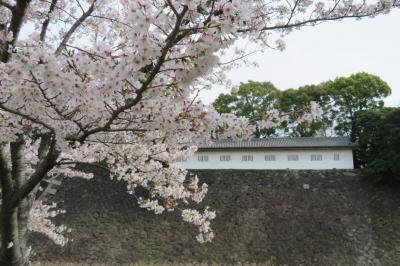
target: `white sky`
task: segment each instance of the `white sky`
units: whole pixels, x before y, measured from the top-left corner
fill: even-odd
[[[259,81],[270,81],[280,89],[296,88],[308,84],[315,84],[332,79],[338,76],[348,76],[354,73],[362,71],[377,75],[389,84],[392,90],[392,95],[387,98],[386,105],[391,106],[400,106],[400,10],[396,10],[387,15],[382,15],[373,19],[353,20],[326,23],[313,27],[307,27],[291,33],[285,40],[287,48],[282,52],[270,49],[264,52],[253,55],[249,59],[259,63],[259,67],[242,67],[231,71],[226,75],[236,84],[250,80]],[[200,94],[200,98],[206,103],[210,103],[222,92],[227,93],[229,89],[215,88],[210,91],[206,91]]]

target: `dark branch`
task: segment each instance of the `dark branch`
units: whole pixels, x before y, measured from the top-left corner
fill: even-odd
[[[50,23],[50,16],[51,14],[54,10],[58,1],[59,0],[52,0],[49,10],[47,14],[47,18],[45,20],[42,25],[40,36],[40,40],[43,41],[45,41],[47,31],[49,23]]]
[[[29,4],[30,0],[19,0],[21,1],[17,1],[17,5],[11,8],[12,15],[11,22],[9,30],[13,33],[13,38],[11,42],[6,43],[5,48],[1,53],[0,55],[0,59],[3,63],[7,63],[9,60],[11,56],[10,50],[9,48],[14,46],[18,39],[19,34],[24,20],[25,14]],[[2,2],[4,6],[4,2],[2,1]]]
[[[93,12],[95,7],[95,2],[96,4],[97,0],[94,0],[93,2],[87,11],[84,13],[82,15],[71,27],[66,34],[58,47],[55,52],[56,55],[59,55],[61,52],[66,46],[66,45],[74,33],[77,29]]]
[[[35,171],[26,183],[21,186],[21,188],[16,191],[11,200],[11,206],[17,207],[22,200],[28,196],[43,179],[46,175],[54,166],[59,155],[59,152],[55,150],[56,143],[56,139],[54,135],[48,135],[42,137],[41,141],[47,149],[46,155],[41,158],[39,162]]]
[[[310,19],[294,23],[289,23],[282,25],[278,25],[269,27],[265,27],[260,30],[262,31],[283,30],[283,29],[299,27],[302,26],[313,25],[319,22],[333,21],[346,19],[351,18],[356,18],[360,19],[361,18],[370,17],[374,15],[376,15],[385,10],[385,9],[382,8],[371,13],[359,15],[354,14],[352,15],[333,16],[331,17],[321,17],[313,19]],[[244,32],[249,30],[241,30],[238,32]]]
[[[0,6],[2,6],[9,9],[11,12],[13,9],[15,7],[1,0],[0,1]]]
[[[181,23],[188,9],[187,7],[184,7],[182,11],[177,18],[175,25],[173,30],[167,38],[165,42],[167,44],[162,48],[161,54],[153,68],[149,72],[146,80],[142,84],[141,88],[136,92],[137,96],[132,100],[125,105],[120,107],[116,110],[105,124],[104,126],[95,128],[86,132],[82,136],[77,139],[69,139],[72,140],[77,140],[82,142],[89,136],[109,129],[112,124],[117,117],[122,113],[139,103],[143,96],[143,94],[147,89],[149,85],[157,75],[171,47],[178,42],[184,37],[179,35]]]
[[[36,119],[29,115],[25,114],[22,113],[9,108],[4,105],[5,104],[0,103],[0,109],[2,109],[5,111],[21,117],[26,119],[36,124],[42,125],[44,127],[53,132],[54,130],[51,126],[37,119]]]

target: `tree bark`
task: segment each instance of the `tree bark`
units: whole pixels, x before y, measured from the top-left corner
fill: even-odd
[[[22,138],[17,141],[10,144],[9,155],[7,157],[6,148],[7,145],[0,145],[0,173],[1,195],[2,200],[0,214],[0,266],[22,266],[29,265],[29,254],[28,239],[29,235],[28,228],[29,214],[34,200],[38,185],[52,168],[59,154],[55,149],[55,138],[49,134],[42,136],[39,151],[39,161],[34,172],[31,176],[26,175],[24,156],[24,143]]]
[[[27,262],[29,255],[28,244],[28,227],[29,214],[34,198],[35,193],[30,193],[26,198],[22,200],[18,206],[18,229],[19,243],[22,256]],[[11,153],[12,169],[12,177],[16,184],[16,189],[20,189],[21,186],[26,183],[28,177],[25,171],[26,169],[24,159],[24,143],[22,139],[17,142],[11,143],[10,148]]]
[[[2,203],[0,223],[1,229],[1,238],[0,261],[0,265],[5,266],[24,266],[29,264],[27,258],[23,255],[26,255],[26,250],[22,250],[21,247],[19,232],[18,213],[18,208],[9,207],[8,204]]]
[[[7,159],[5,148],[7,147],[3,144],[0,148],[0,182],[2,190],[1,193],[2,204],[1,202],[0,225],[1,238],[0,245],[0,265],[9,266],[23,266],[28,265],[27,257],[23,256],[27,253],[21,249],[20,241],[18,217],[19,215],[19,206],[13,206],[10,200],[16,188],[18,183],[14,177],[21,176],[23,175],[23,169],[22,152],[23,142],[15,143],[10,145],[11,159],[13,163],[12,167],[10,167],[10,163]]]

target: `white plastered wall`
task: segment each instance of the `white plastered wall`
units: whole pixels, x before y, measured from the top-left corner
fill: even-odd
[[[177,162],[176,164],[180,167],[187,169],[335,169],[353,169],[353,157],[351,149],[318,149],[296,150],[281,150],[270,150],[266,151],[254,150],[233,151],[227,150],[205,151],[196,152],[195,155],[183,162]],[[253,155],[253,161],[242,161],[242,155]],[[322,155],[322,161],[311,161],[311,155]],[[265,161],[265,155],[275,155],[276,161]],[[299,161],[288,161],[288,155],[298,155]],[[230,161],[220,161],[220,155],[230,155]],[[204,156],[204,155],[208,156],[208,161],[199,161],[197,156]],[[339,160],[334,160],[334,154],[339,154]]]

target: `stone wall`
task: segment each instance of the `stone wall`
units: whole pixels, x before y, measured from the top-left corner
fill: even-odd
[[[194,241],[197,229],[183,222],[177,213],[154,214],[139,208],[132,197],[127,194],[123,183],[110,180],[107,173],[98,169],[90,169],[97,171],[94,180],[65,179],[52,199],[68,212],[58,218],[58,222],[62,222],[72,228],[71,236],[75,241],[62,248],[56,246],[43,236],[36,234],[32,235],[32,244],[36,253],[35,261],[50,261],[119,263],[140,261],[151,262],[163,261],[174,262],[214,262],[230,264],[240,262],[261,262],[272,261],[274,265],[286,264],[292,265],[400,265],[400,196],[399,189],[395,187],[377,187],[366,181],[359,171],[251,171],[229,170],[197,171],[200,180],[209,183],[209,192],[202,206],[209,205],[218,212],[213,224],[217,236],[211,244],[200,244]]]

